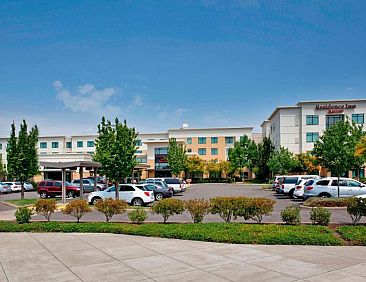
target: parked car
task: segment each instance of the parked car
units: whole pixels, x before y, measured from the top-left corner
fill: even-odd
[[[172,197],[173,193],[173,188],[169,187],[163,187],[150,183],[146,183],[144,184],[137,184],[136,187],[137,187],[144,191],[152,191],[154,192],[155,200],[158,201],[164,198],[168,198]]]
[[[317,175],[293,175],[289,176],[284,176],[280,186],[280,193],[287,195],[289,195],[290,198],[293,198],[295,190],[295,188],[299,180],[319,179],[320,177]]]
[[[309,180],[305,179],[300,179],[297,184],[295,188],[294,195],[293,193],[294,198],[303,198],[304,190],[304,186],[306,185],[310,185],[315,181],[312,179]]]
[[[306,199],[312,197],[338,197],[338,177],[328,177],[326,178],[317,179],[312,182],[307,183],[304,187],[304,191],[303,198]],[[339,197],[351,197],[366,194],[366,185],[358,181],[348,178],[339,178]]]
[[[34,189],[34,188],[32,184],[28,182],[24,182],[24,187],[25,191],[33,191]]]
[[[97,176],[96,179],[98,185],[97,185],[99,188],[99,190],[103,190],[107,188],[108,188],[107,179],[105,177],[101,176]],[[94,181],[94,177],[92,176],[85,178],[88,179],[92,179],[90,180]]]
[[[2,182],[0,182],[0,194],[7,194],[12,192],[12,191],[11,187],[7,184]]]
[[[8,185],[9,185],[13,193],[14,192],[20,192],[21,190],[21,183],[19,182],[3,182]]]
[[[129,204],[136,206],[141,206],[146,205],[151,203],[155,200],[153,191],[143,191],[137,187],[133,184],[120,184],[119,187],[119,199],[124,200]],[[89,204],[94,205],[96,201],[102,199],[115,198],[115,188],[116,187],[112,186],[103,191],[96,191],[89,194],[88,199]]]
[[[273,180],[271,188],[273,189],[271,190],[276,190],[276,188],[278,188],[280,184],[281,180],[282,182],[283,176],[275,176],[274,180]]]
[[[172,187],[173,189],[174,194],[180,193],[184,191],[184,186],[182,182],[179,178],[147,178],[146,181],[148,183],[155,183],[161,181],[165,182],[166,183],[168,187]]]
[[[40,197],[44,199],[48,197],[54,197],[58,195],[62,195],[62,182],[60,181],[41,181],[38,185],[37,193],[41,196]],[[73,198],[80,195],[80,187],[76,186],[73,185],[67,182],[66,183],[66,196],[70,198]]]
[[[83,191],[86,192],[93,192],[94,190],[94,181],[90,179],[83,179]],[[75,179],[71,181],[71,183],[72,185],[80,187],[80,179]],[[100,184],[97,183],[97,188],[98,190],[102,190],[104,189],[104,185]]]

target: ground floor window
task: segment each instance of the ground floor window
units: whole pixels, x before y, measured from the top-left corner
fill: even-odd
[[[316,142],[319,138],[319,133],[317,132],[309,132],[307,133],[306,134],[306,142],[310,143],[311,142]]]

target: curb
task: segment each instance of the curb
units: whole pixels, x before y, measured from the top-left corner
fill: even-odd
[[[19,207],[15,205],[4,201],[0,201],[0,203],[1,203],[8,206],[15,208],[17,208]]]

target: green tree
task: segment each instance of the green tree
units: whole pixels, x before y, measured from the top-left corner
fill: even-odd
[[[36,146],[37,146],[39,132],[37,126],[32,127],[29,133],[28,130],[27,124],[24,119],[20,126],[18,137],[16,137],[15,124],[13,123],[11,127],[11,133],[10,137],[8,141],[7,152],[8,174],[8,178],[19,180],[21,183],[21,199],[24,199],[24,182],[27,181],[39,173],[38,159]]]
[[[168,155],[167,157],[169,165],[174,175],[179,177],[180,174],[185,170],[186,158],[186,150],[184,145],[182,144],[178,144],[175,138],[170,138],[169,140]]]
[[[240,141],[236,141],[234,145],[234,147],[229,149],[229,160],[233,169],[242,173],[242,170],[246,167],[250,169],[254,167],[255,160],[257,157],[257,146],[254,141],[249,138],[249,137],[245,135],[240,138]],[[243,182],[244,180],[244,176],[242,176],[243,178]]]
[[[206,162],[205,169],[206,171],[209,175],[210,180],[214,179],[213,178],[217,179],[221,178],[222,168],[222,167],[217,159],[213,159]]]
[[[0,180],[4,179],[6,175],[7,174],[3,164],[2,162],[2,158],[0,156]]]
[[[137,134],[134,128],[128,127],[126,120],[122,123],[116,118],[114,125],[103,117],[101,122],[98,126],[98,136],[96,140],[96,151],[94,156],[94,160],[100,162],[102,165],[100,172],[107,176],[114,184],[116,188],[115,191],[115,198],[119,200],[118,186],[127,177],[131,175],[136,164],[136,159],[135,155],[137,147]]]
[[[274,147],[270,138],[266,137],[264,137],[262,142],[257,145],[257,156],[255,160],[254,164],[256,168],[256,178],[263,180],[267,180],[271,177],[270,173],[271,173],[270,169],[268,165],[268,161],[271,157],[274,151]]]
[[[293,153],[291,152],[286,148],[281,147],[279,151],[275,151],[269,159],[267,164],[270,170],[273,174],[280,174],[282,175],[287,174],[294,169],[299,166],[298,160],[294,157]]]
[[[320,165],[326,167],[333,175],[338,177],[338,189],[337,194],[339,198],[339,177],[354,167],[359,160],[356,160],[355,156],[356,146],[359,142],[361,138],[360,135],[361,135],[359,126],[352,124],[347,120],[345,121],[340,121],[328,128],[314,145],[313,153],[317,158]]]
[[[297,158],[298,162],[298,167],[296,168],[297,172],[304,172],[308,174],[319,174],[320,166],[318,165],[317,158],[310,153],[306,152],[308,153],[301,153],[296,155],[295,157]]]
[[[197,175],[198,174],[202,174],[204,171],[205,167],[205,163],[202,159],[197,156],[190,156],[192,157],[188,157],[186,161],[186,167],[187,171],[191,174],[192,179],[194,179]]]

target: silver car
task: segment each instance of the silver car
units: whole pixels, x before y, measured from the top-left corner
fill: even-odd
[[[10,186],[9,185],[2,182],[0,182],[0,194],[7,194],[12,192],[12,190]]]
[[[327,178],[323,178],[312,181],[307,182],[304,187],[304,191],[303,198],[306,199],[312,197],[338,197],[338,177],[329,177]],[[366,194],[366,185],[358,181],[348,178],[339,178],[339,197],[351,197]]]

